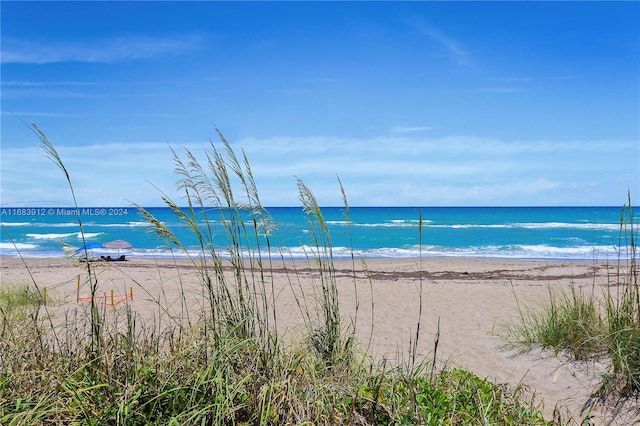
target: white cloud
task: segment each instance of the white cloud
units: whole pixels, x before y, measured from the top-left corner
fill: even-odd
[[[17,112],[1,111],[0,115],[6,116],[19,117],[52,117],[56,118],[65,117],[78,117],[79,114],[48,112],[31,111],[27,112],[21,111],[22,112]]]
[[[195,48],[201,44],[202,36],[189,35],[191,36],[171,38],[159,38],[136,36],[89,41],[71,42],[44,42],[15,39],[3,39],[2,63],[10,63],[41,64],[63,62],[114,63],[142,59],[147,59],[159,56],[182,54]]]
[[[481,87],[469,90],[471,93],[488,94],[502,94],[521,93],[526,91],[523,87],[507,86],[504,87]]]
[[[444,48],[446,52],[456,60],[460,64],[468,64],[468,54],[466,50],[462,48],[458,41],[455,40],[450,36],[444,33],[432,26],[428,25],[423,22],[419,22],[417,25],[419,30],[428,37]]]
[[[429,131],[434,129],[434,127],[428,126],[397,126],[390,129],[394,133],[411,133],[418,132]]]
[[[453,54],[458,57],[465,57],[467,53],[459,45],[456,41],[433,28],[423,28],[426,35],[443,45]]]
[[[233,144],[239,155],[241,147],[246,152],[264,205],[298,205],[295,175],[306,181],[322,205],[340,205],[342,201],[336,177],[342,180],[351,205],[490,205],[601,204],[607,193],[612,205],[624,197],[628,188],[634,194],[638,192],[637,143],[621,141],[575,141],[571,142],[529,141],[506,141],[486,138],[449,136],[445,138],[387,137],[369,139],[313,138],[294,138],[246,139]],[[81,206],[109,206],[126,205],[128,200],[150,206],[162,204],[160,190],[179,200],[174,188],[179,177],[175,175],[170,149],[166,143],[114,143],[81,147],[57,147],[69,171]],[[2,149],[2,173],[1,190],[3,203],[37,202],[70,202],[69,190],[62,174],[38,147]],[[206,162],[204,152],[211,149],[208,144],[189,143],[172,145],[181,156],[183,144],[201,161]],[[589,158],[591,162],[580,160],[576,158]]]
[[[14,80],[9,81],[4,81],[0,82],[2,86],[32,87],[53,86],[100,86],[108,84],[106,83],[91,82],[81,81],[32,81]]]
[[[101,146],[73,147],[56,147],[71,177],[80,205],[127,205],[126,198],[135,201],[134,194],[144,194],[145,198],[142,202],[151,201],[154,190],[148,180],[168,191],[172,190],[174,178],[170,152],[166,144],[113,144]],[[2,149],[2,177],[3,203],[38,202],[71,202],[71,195],[63,174],[50,159],[44,156],[43,150],[36,146],[27,148]],[[154,196],[159,200],[157,191]]]

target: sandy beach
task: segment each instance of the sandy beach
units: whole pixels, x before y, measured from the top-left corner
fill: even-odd
[[[341,310],[345,319],[355,321],[361,344],[374,357],[400,363],[408,359],[408,350],[420,323],[418,350],[423,357],[431,358],[439,322],[438,366],[461,366],[481,377],[500,383],[526,384],[537,396],[547,417],[551,418],[556,407],[564,413],[563,419],[579,422],[586,414],[583,410],[598,382],[600,367],[595,364],[584,365],[541,351],[523,354],[507,348],[499,335],[505,322],[518,317],[518,307],[533,307],[548,299],[550,289],[569,289],[571,285],[600,296],[608,283],[606,265],[592,262],[528,261],[517,260],[428,258],[424,259],[373,259],[362,262],[340,261],[335,263]],[[143,319],[158,316],[159,303],[177,316],[185,312],[196,313],[203,302],[196,266],[186,259],[130,259],[124,262],[92,262],[97,273],[100,292],[109,304],[113,292],[116,311],[127,304]],[[85,302],[77,300],[88,295],[84,266],[71,259],[57,258],[30,259],[0,258],[2,286],[36,283],[41,289],[45,288],[56,309],[73,309]],[[267,276],[268,288],[273,288],[276,307],[278,331],[285,337],[295,337],[303,324],[299,302],[303,297],[311,305],[313,283],[319,276],[307,262],[292,264],[275,264]],[[614,418],[611,410],[600,407],[594,410],[596,424],[629,424],[639,421],[638,411]]]

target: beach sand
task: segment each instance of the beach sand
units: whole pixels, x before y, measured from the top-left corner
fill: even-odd
[[[393,362],[408,362],[410,348],[420,321],[418,352],[428,360],[432,357],[438,326],[437,366],[460,366],[494,382],[515,384],[523,383],[534,392],[546,416],[550,419],[557,408],[565,419],[578,423],[587,413],[583,411],[597,385],[602,366],[596,363],[584,364],[544,351],[521,353],[508,349],[499,334],[504,323],[519,317],[519,308],[534,307],[549,299],[549,288],[568,290],[572,284],[583,291],[602,295],[608,283],[606,265],[592,262],[530,261],[498,259],[465,259],[429,258],[425,259],[368,259],[365,267],[359,260],[335,262],[341,309],[345,319],[355,320],[361,344],[372,356]],[[98,276],[100,293],[110,302],[112,289],[116,303],[133,292],[133,298],[108,309],[120,309],[126,302],[142,318],[159,317],[158,301],[177,317],[187,311],[195,314],[204,301],[195,266],[186,259],[130,259],[125,262],[92,262]],[[1,285],[37,283],[40,288],[47,287],[47,293],[58,309],[76,308],[83,303],[76,298],[89,295],[83,266],[74,260],[57,258],[29,259],[1,258]],[[274,289],[278,332],[293,339],[301,332],[302,314],[297,302],[303,294],[310,305],[313,298],[313,282],[318,282],[318,275],[308,262],[275,264],[271,273],[267,275],[268,287]],[[612,410],[601,406],[592,410],[595,416],[593,424],[631,424],[640,420],[636,401],[633,410]]]

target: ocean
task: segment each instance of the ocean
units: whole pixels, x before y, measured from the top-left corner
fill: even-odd
[[[350,207],[348,218],[344,207],[328,207],[321,209],[330,234],[334,259],[348,258],[353,254],[364,258],[423,257],[480,257],[491,258],[602,261],[628,257],[629,232],[621,232],[622,207]],[[93,208],[46,207],[28,208],[0,207],[1,234],[0,243],[0,256],[47,257],[65,257],[64,245],[80,248],[84,245],[77,218],[82,221],[86,246],[93,255],[125,254],[129,258],[198,255],[198,242],[193,233],[169,208],[153,207],[148,209],[158,220],[173,232],[186,248],[186,252],[166,244],[154,231],[154,227],[133,207],[115,207]],[[268,237],[272,253],[290,258],[303,258],[314,251],[316,235],[308,223],[308,218],[300,207],[279,207],[267,209],[272,219]],[[208,222],[199,214],[198,226],[204,232],[210,230],[216,252],[223,257],[230,244],[224,226],[229,223],[228,211],[213,208],[206,211]],[[246,250],[259,250],[266,254],[266,231],[261,227],[256,231],[247,213],[244,218],[250,243],[243,243]],[[132,243],[132,250],[102,249],[102,243],[121,239]],[[640,223],[637,208],[633,214],[633,223]],[[634,225],[634,238],[639,237]]]

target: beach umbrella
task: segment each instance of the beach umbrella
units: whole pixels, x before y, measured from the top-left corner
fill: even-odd
[[[124,240],[118,239],[120,240],[116,240],[104,243],[102,246],[104,248],[109,249],[124,250],[128,250],[132,249],[132,244]]]
[[[76,250],[79,251],[98,249],[101,248],[101,245],[97,243],[88,243],[81,247]]]
[[[92,252],[93,250],[102,248],[102,245],[95,243],[88,243],[83,246],[79,248],[72,246],[68,244],[63,244],[63,250],[66,256],[82,255],[87,252]]]

